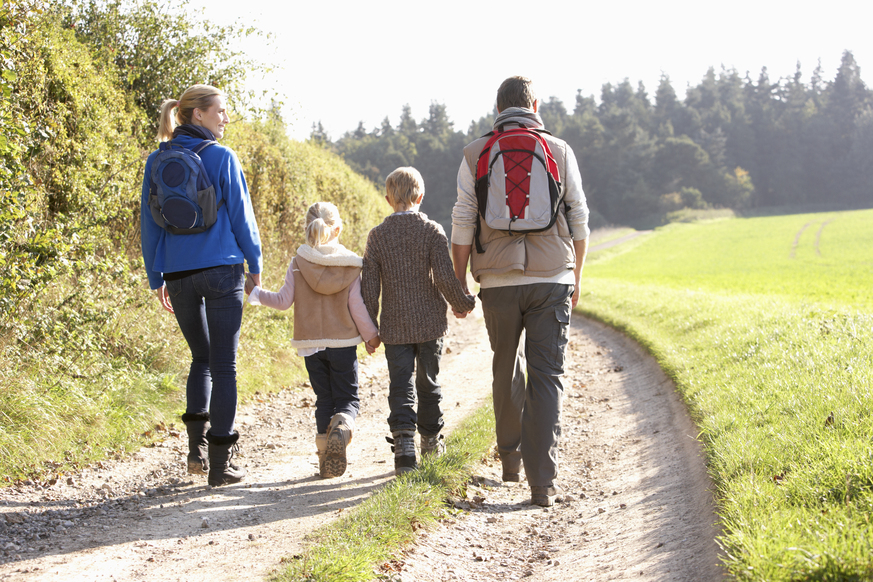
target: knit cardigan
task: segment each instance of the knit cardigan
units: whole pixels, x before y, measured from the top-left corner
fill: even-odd
[[[363,259],[362,294],[367,309],[374,322],[379,321],[379,336],[385,344],[409,344],[426,342],[442,337],[448,331],[446,299],[457,312],[471,311],[475,305],[474,298],[465,294],[462,286],[455,276],[448,248],[448,240],[441,226],[421,213],[394,213],[370,231]],[[380,309],[381,294],[381,320],[377,319]]]

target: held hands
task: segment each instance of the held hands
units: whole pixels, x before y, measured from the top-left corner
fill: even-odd
[[[459,319],[465,318],[468,314],[472,312],[472,309],[468,311],[462,312],[456,311],[453,307],[452,312],[455,317]],[[465,288],[464,290],[470,300],[475,304],[475,296],[469,293],[469,291]]]
[[[374,354],[376,350],[381,344],[381,340],[378,335],[364,343],[367,351],[370,355]]]
[[[245,292],[248,296],[256,286],[260,286],[260,274],[253,274],[246,272]]]

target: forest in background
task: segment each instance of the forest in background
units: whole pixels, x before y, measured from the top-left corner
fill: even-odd
[[[622,224],[648,228],[671,220],[671,213],[718,208],[747,212],[773,207],[862,208],[873,206],[873,93],[861,79],[861,70],[850,51],[845,51],[834,79],[826,80],[819,64],[805,80],[799,62],[794,76],[771,81],[765,66],[756,79],[732,69],[708,69],[699,84],[688,88],[683,100],[664,74],[653,96],[640,82],[635,87],[630,80],[603,85],[599,98],[578,94],[571,110],[557,97],[546,98],[549,87],[537,87],[545,128],[571,145],[579,161],[594,226]],[[386,116],[381,126],[368,131],[363,124],[332,141],[320,125],[313,128],[310,139],[341,155],[353,168],[381,186],[392,169],[406,164],[419,168],[425,180],[427,195],[422,209],[448,229],[456,192],[456,178],[464,144],[490,131],[496,110],[472,123],[466,131],[456,131],[444,104],[432,103],[427,117],[416,122],[408,105],[403,108],[399,123],[393,127]]]

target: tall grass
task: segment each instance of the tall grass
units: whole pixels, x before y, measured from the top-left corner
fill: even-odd
[[[147,288],[136,230],[132,225],[121,247],[117,270],[85,266],[73,273],[57,277],[31,298],[25,314],[12,321],[0,341],[0,485],[24,478],[45,479],[141,445],[141,436],[158,424],[180,423],[190,354],[173,316],[163,310]],[[350,249],[363,250],[366,233],[388,209],[375,186],[351,171],[338,157],[312,145],[288,140],[281,125],[237,123],[225,142],[236,150],[248,179],[262,236],[265,267],[262,279],[267,287],[276,290],[282,285],[288,262],[303,239],[302,215],[312,202],[325,199],[338,205],[345,221],[343,241]],[[301,360],[289,344],[293,333],[291,313],[264,308],[244,308],[238,360],[238,387],[242,402],[255,391],[271,391],[298,384],[306,375]],[[131,184],[128,199],[139,201],[139,183]]]
[[[596,254],[585,273],[580,310],[629,333],[649,349],[675,381],[702,433],[725,531],[721,540],[731,574],[742,580],[867,580],[873,578],[873,541],[870,521],[873,505],[873,397],[871,393],[873,321],[866,299],[846,290],[858,290],[859,283],[846,275],[865,260],[858,246],[839,247],[837,241],[866,236],[860,227],[871,213],[859,212],[727,221],[667,228],[623,254],[599,260]],[[832,289],[813,284],[800,287],[811,263],[832,282]],[[829,222],[819,241],[820,253],[802,226]],[[793,258],[788,257],[795,239],[800,239]],[[838,232],[826,230],[838,222]]]

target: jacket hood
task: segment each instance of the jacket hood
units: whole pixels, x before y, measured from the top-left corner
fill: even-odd
[[[360,274],[362,267],[362,258],[358,256],[341,245],[337,243],[318,246],[314,248],[308,245],[303,245],[298,248],[296,259],[297,267],[307,284],[315,291],[321,294],[330,295],[337,293],[348,287]]]

